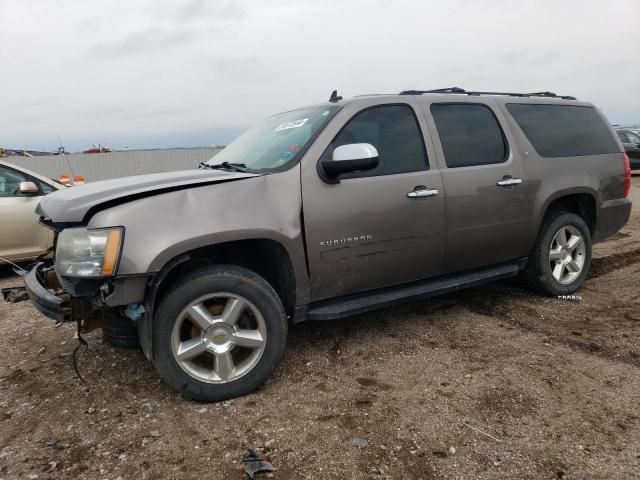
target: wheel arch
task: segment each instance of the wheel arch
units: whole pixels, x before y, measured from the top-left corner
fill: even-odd
[[[293,318],[299,293],[297,289],[302,287],[296,281],[296,275],[291,257],[284,245],[272,239],[264,238],[253,238],[219,243],[197,248],[182,253],[168,260],[148,283],[145,294],[145,314],[138,327],[144,352],[147,357],[152,360],[152,334],[154,313],[158,303],[165,292],[178,282],[181,277],[194,270],[206,265],[227,264],[246,268],[263,277],[274,289],[280,298],[288,318]]]
[[[537,238],[543,225],[545,218],[551,213],[557,211],[567,211],[579,215],[586,222],[592,236],[595,234],[597,225],[598,207],[597,193],[593,190],[589,188],[577,188],[573,189],[559,191],[547,197],[534,222],[533,242]]]

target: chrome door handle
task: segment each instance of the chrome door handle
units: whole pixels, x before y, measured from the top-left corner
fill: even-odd
[[[498,186],[511,186],[518,185],[522,183],[522,179],[518,178],[504,178],[500,180],[497,183]]]
[[[407,197],[412,198],[424,197],[428,197],[435,196],[439,194],[439,190],[437,189],[418,189],[420,190],[415,190],[407,193]]]

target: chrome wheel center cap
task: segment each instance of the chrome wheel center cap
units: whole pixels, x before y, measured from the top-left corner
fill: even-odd
[[[217,346],[221,346],[226,344],[230,342],[233,337],[231,330],[228,326],[224,325],[217,326],[213,326],[206,330],[205,336],[206,340],[212,344]]]

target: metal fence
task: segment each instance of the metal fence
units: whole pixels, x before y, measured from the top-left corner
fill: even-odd
[[[80,175],[84,176],[86,182],[150,173],[188,169],[195,169],[200,163],[208,160],[220,151],[218,146],[208,148],[171,149],[163,150],[143,150],[121,151],[107,153],[85,154],[52,155],[31,157],[11,156],[3,159],[7,161],[53,179],[58,179],[61,174],[65,173],[71,176]]]

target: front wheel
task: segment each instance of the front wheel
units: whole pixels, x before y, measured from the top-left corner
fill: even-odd
[[[249,393],[264,382],[278,363],[286,342],[287,324],[284,309],[278,296],[271,286],[260,276],[244,268],[223,265],[201,269],[191,274],[178,283],[161,302],[156,313],[153,333],[154,363],[157,369],[166,382],[187,397],[202,401],[220,401]]]
[[[554,296],[572,294],[581,286],[589,271],[592,254],[592,242],[589,228],[581,217],[573,213],[565,212],[556,212],[546,218],[528,262],[525,272],[525,277],[532,288],[544,294]]]

